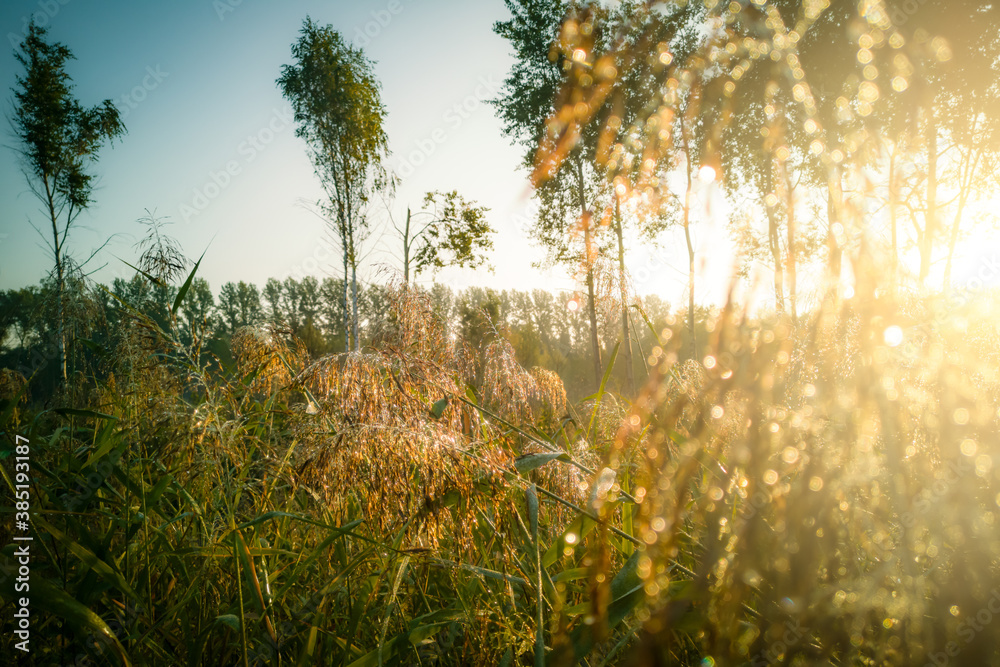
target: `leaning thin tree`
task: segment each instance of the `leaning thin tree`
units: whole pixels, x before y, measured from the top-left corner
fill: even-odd
[[[386,113],[381,101],[380,87],[373,73],[373,63],[364,56],[362,50],[353,48],[330,26],[320,26],[307,17],[298,40],[292,46],[293,64],[284,66],[277,84],[292,105],[297,123],[296,135],[306,141],[315,172],[323,186],[327,199],[322,205],[333,232],[341,244],[343,266],[345,274],[344,310],[346,349],[361,349],[358,334],[358,300],[357,271],[360,247],[368,230],[366,211],[373,194],[389,185],[383,163],[388,154],[387,137],[382,127]]]
[[[466,200],[456,191],[446,192],[428,192],[424,199],[424,210],[415,212],[407,208],[405,224],[401,227],[390,221],[402,241],[403,283],[409,285],[411,276],[415,279],[420,272],[427,270],[435,271],[448,267],[476,269],[487,263],[487,253],[494,248],[491,236],[496,233],[486,220],[487,208]]]
[[[32,23],[15,57],[25,73],[17,77],[14,89],[14,106],[11,124],[18,139],[23,171],[31,191],[40,200],[47,224],[51,226],[51,240],[40,231],[53,256],[57,301],[59,366],[63,380],[67,380],[66,324],[65,305],[69,234],[79,216],[92,202],[93,176],[87,169],[97,158],[98,151],[104,143],[122,135],[126,131],[118,110],[109,99],[91,108],[84,108],[74,96],[72,80],[65,70],[66,63],[74,57],[67,47],[59,43],[50,44],[45,40],[46,30]]]

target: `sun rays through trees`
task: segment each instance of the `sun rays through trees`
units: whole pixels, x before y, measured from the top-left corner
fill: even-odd
[[[1000,9],[973,2],[778,0],[684,2],[505,0],[505,13],[482,30],[510,50],[509,71],[489,107],[531,187],[532,206],[523,226],[463,184],[424,184],[438,173],[428,168],[409,187],[391,170],[387,91],[377,75],[372,30],[350,33],[306,17],[277,80],[322,193],[315,207],[337,247],[329,265],[312,272],[291,269],[260,282],[237,272],[212,287],[205,269],[229,251],[211,247],[195,262],[187,256],[167,218],[147,209],[133,257],[108,285],[96,284],[68,251],[67,234],[94,197],[91,168],[99,147],[124,132],[111,102],[88,109],[74,100],[64,68],[71,53],[32,24],[22,43],[12,119],[31,190],[40,200],[56,269],[41,284],[0,291],[0,465],[11,518],[26,488],[32,503],[28,522],[0,524],[0,599],[9,610],[19,568],[12,535],[31,534],[32,658],[39,664],[442,665],[924,666],[999,665],[1000,377],[1000,266],[990,244],[998,196]],[[486,279],[507,260],[496,250],[530,243],[566,289],[515,289]],[[386,44],[420,7],[391,3],[371,16]],[[32,479],[18,477],[22,441],[31,441]],[[18,656],[14,634],[0,639],[0,655]],[[676,287],[669,302],[657,293],[670,280]]]

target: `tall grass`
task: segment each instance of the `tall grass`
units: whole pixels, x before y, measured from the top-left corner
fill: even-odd
[[[663,340],[650,354],[650,377],[633,404],[602,389],[579,407],[567,406],[557,376],[521,368],[498,338],[484,348],[482,384],[465,384],[461,347],[446,340],[423,295],[400,288],[378,341],[368,351],[309,360],[286,332],[246,331],[236,338],[237,366],[224,372],[137,312],[120,333],[107,375],[84,410],[5,412],[7,428],[32,439],[36,474],[32,590],[37,610],[38,664],[73,664],[81,654],[98,663],[167,664],[710,664],[922,664],[959,649],[963,664],[993,664],[998,637],[989,606],[998,586],[996,435],[999,392],[994,301],[956,310],[927,298],[888,299],[862,279],[850,301],[831,297],[809,318],[755,317],[729,306],[715,320],[706,358],[681,362],[681,339]],[[902,345],[887,331],[905,325]]]
[[[1000,664],[1000,539],[996,538],[1000,492],[998,304],[989,294],[963,307],[935,297],[879,289],[879,264],[861,242],[843,249],[857,282],[849,299],[833,284],[802,317],[751,312],[733,299],[703,327],[711,334],[695,360],[662,323],[645,322],[660,340],[647,355],[648,377],[634,401],[608,391],[617,354],[612,354],[597,392],[570,406],[560,379],[548,370],[522,367],[508,342],[496,331],[479,350],[448,337],[425,295],[402,286],[391,291],[391,309],[370,347],[314,360],[290,333],[274,326],[241,330],[233,338],[234,368],[129,306],[89,397],[60,410],[24,405],[26,379],[2,374],[5,489],[15,490],[9,467],[15,432],[31,439],[32,449],[34,661],[38,664],[275,665],[847,665]],[[4,618],[11,608],[12,569],[0,567]],[[12,634],[0,638],[3,656],[15,655]],[[863,237],[862,219],[843,223]],[[9,567],[14,546],[1,551]],[[569,138],[551,152],[572,148]]]

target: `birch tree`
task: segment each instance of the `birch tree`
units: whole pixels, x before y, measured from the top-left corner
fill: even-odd
[[[388,155],[387,137],[382,126],[386,115],[381,99],[380,86],[373,72],[373,64],[361,50],[351,46],[330,26],[320,26],[307,17],[297,42],[292,45],[293,64],[284,65],[277,84],[292,106],[297,124],[296,135],[306,141],[314,170],[325,191],[326,199],[321,205],[333,233],[340,243],[344,276],[344,320],[346,350],[360,349],[358,330],[358,289],[357,274],[361,247],[369,232],[368,210],[373,195],[391,185],[382,162]]]

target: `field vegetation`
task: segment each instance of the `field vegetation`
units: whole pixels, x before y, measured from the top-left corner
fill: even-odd
[[[368,196],[393,186],[378,162],[386,145],[364,60],[333,31],[307,20],[279,85],[303,104],[296,117],[330,199],[321,207],[344,252],[340,278],[225,283],[216,297],[198,273],[214,250],[191,262],[153,214],[131,279],[96,286],[65,262],[42,285],[4,292],[0,385],[4,503],[12,512],[15,433],[32,442],[32,597],[36,664],[365,665],[751,665],[1000,665],[1000,301],[989,287],[991,264],[960,267],[961,239],[985,244],[996,190],[998,9],[977,3],[849,2],[570,3],[506,0],[511,18],[495,25],[518,59],[494,107],[520,146],[541,206],[530,233],[581,281],[577,294],[415,286],[409,277],[365,284],[356,275]],[[424,238],[413,267],[481,265],[489,248],[488,212],[455,194],[429,193],[436,233]],[[732,205],[729,230],[740,255],[727,300],[715,308],[695,303],[701,264],[690,236],[703,215],[694,198],[701,182]],[[679,305],[635,293],[626,238],[655,239],[671,231],[684,245],[689,293]],[[336,57],[357,70],[374,144],[356,147],[331,129],[356,101],[351,90],[310,107],[300,82]],[[14,606],[12,523],[0,521],[2,617]],[[12,634],[3,634],[0,653],[16,656]]]

